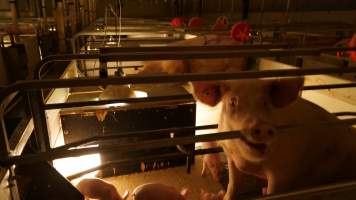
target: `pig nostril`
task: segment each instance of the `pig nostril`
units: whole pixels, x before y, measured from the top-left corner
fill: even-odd
[[[232,107],[235,107],[237,104],[237,100],[234,96],[232,99],[231,97],[231,102],[230,102]]]
[[[254,132],[257,136],[258,135],[261,133],[261,130],[257,128],[257,129],[254,130]]]
[[[268,129],[267,133],[271,136],[273,135],[273,130],[272,129]]]

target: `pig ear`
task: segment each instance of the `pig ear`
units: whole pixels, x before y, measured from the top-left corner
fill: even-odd
[[[202,81],[200,82],[192,82],[193,90],[193,94],[196,100],[198,100],[205,104],[209,105],[210,106],[214,106],[218,104],[221,100],[221,99],[224,94],[228,89],[227,85],[223,83],[219,82],[210,82]]]
[[[288,78],[273,80],[269,85],[269,93],[271,104],[276,107],[279,108],[286,106],[291,103],[298,98],[304,82],[304,78],[300,77],[295,77],[297,78]]]

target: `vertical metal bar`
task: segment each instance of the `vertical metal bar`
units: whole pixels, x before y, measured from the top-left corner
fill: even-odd
[[[11,15],[12,19],[12,23],[16,28],[17,24],[18,13],[17,11],[16,0],[9,0],[10,8]]]
[[[37,140],[39,144],[40,150],[41,152],[45,152],[50,150],[50,143],[47,125],[46,115],[45,112],[43,99],[42,92],[37,90],[33,91],[30,91],[27,93],[30,105],[30,108],[32,116],[34,121],[34,125],[35,135]]]
[[[199,0],[199,14],[198,12],[199,16],[202,16],[203,4],[203,0]]]
[[[48,25],[47,22],[47,13],[46,6],[46,2],[45,0],[41,0],[42,17],[43,19],[44,26],[46,29]]]
[[[4,117],[5,110],[5,106],[0,108],[0,123],[1,127],[0,132],[1,136],[0,141],[0,157],[4,158],[8,158],[11,154],[11,151],[7,134],[6,125],[4,119],[5,121],[5,115]],[[18,200],[20,199],[18,190],[16,180],[14,177],[14,168],[13,166],[9,166],[8,169],[9,171],[8,184],[11,197],[12,200]]]
[[[62,53],[66,51],[65,31],[64,11],[63,8],[63,1],[61,0],[57,0],[56,3],[57,7],[56,8],[56,17],[57,29],[59,41],[59,51]]]
[[[285,16],[286,20],[286,24],[289,24],[290,22],[289,16],[290,6],[290,0],[287,0],[286,8],[286,12]]]
[[[244,20],[248,19],[249,9],[249,0],[242,0],[242,20]]]
[[[77,31],[77,20],[76,9],[75,0],[71,0],[68,4],[68,8],[71,24],[71,31],[72,37]]]

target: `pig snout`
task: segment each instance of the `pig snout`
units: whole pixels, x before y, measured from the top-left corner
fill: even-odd
[[[275,133],[275,129],[269,124],[265,122],[256,122],[249,127],[244,130],[244,131],[248,138],[252,140],[254,142],[269,143],[273,138]]]

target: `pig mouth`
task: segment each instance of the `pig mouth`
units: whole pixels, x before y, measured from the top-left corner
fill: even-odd
[[[266,152],[267,148],[267,144],[263,143],[252,142],[248,140],[245,136],[241,136],[241,138],[240,138],[247,146],[256,151],[262,154],[264,154]]]

